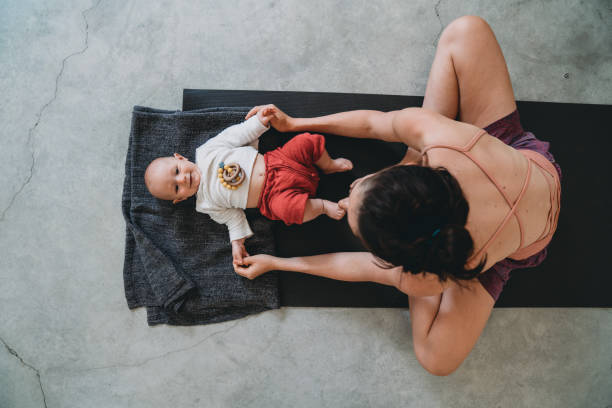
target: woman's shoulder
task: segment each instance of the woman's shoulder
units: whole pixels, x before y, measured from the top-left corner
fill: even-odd
[[[482,132],[482,129],[471,124],[454,120],[439,114],[432,112],[428,120],[428,125],[423,134],[423,147],[425,148],[438,145],[443,146],[448,146],[461,147],[466,145],[477,133]]]
[[[402,110],[393,112],[391,123],[393,132],[398,140],[415,149],[421,151],[430,145],[438,144],[451,145],[453,146],[465,143],[480,129],[473,125],[451,119],[434,111],[423,108],[407,108]]]

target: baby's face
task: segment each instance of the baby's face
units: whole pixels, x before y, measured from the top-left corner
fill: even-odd
[[[175,204],[195,194],[198,190],[201,178],[201,173],[199,168],[195,164],[179,154],[175,153],[174,156],[160,158],[151,163],[147,171],[148,186],[151,194],[159,198],[173,201]]]

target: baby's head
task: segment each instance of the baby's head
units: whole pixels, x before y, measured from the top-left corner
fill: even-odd
[[[148,166],[145,172],[145,183],[150,193],[157,198],[165,200],[170,200],[175,204],[188,198],[195,194],[198,190],[201,178],[201,172],[197,165],[175,152],[173,156],[164,157],[160,157],[152,161]]]

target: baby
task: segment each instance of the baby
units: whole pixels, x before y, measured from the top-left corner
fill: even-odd
[[[351,170],[353,166],[349,160],[343,158],[331,159],[325,148],[325,141],[322,135],[305,133],[296,136],[283,146],[262,156],[253,146],[261,135],[269,129],[269,122],[273,113],[272,108],[263,108],[246,121],[228,128],[196,149],[195,164],[176,152],[173,156],[157,158],[150,163],[145,172],[145,183],[152,196],[177,203],[196,194],[196,210],[207,214],[216,222],[227,225],[231,242],[234,267],[242,264],[243,257],[249,256],[244,245],[245,239],[253,235],[243,209],[248,208],[258,208],[262,215],[273,220],[282,220],[288,225],[307,222],[323,214],[339,221],[346,213],[338,204],[324,199],[314,198],[320,177],[314,165],[326,174]]]

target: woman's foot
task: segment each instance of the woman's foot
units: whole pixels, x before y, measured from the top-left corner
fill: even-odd
[[[329,217],[333,219],[338,220],[342,219],[346,212],[337,203],[326,200],[322,200],[323,204],[323,213]]]

